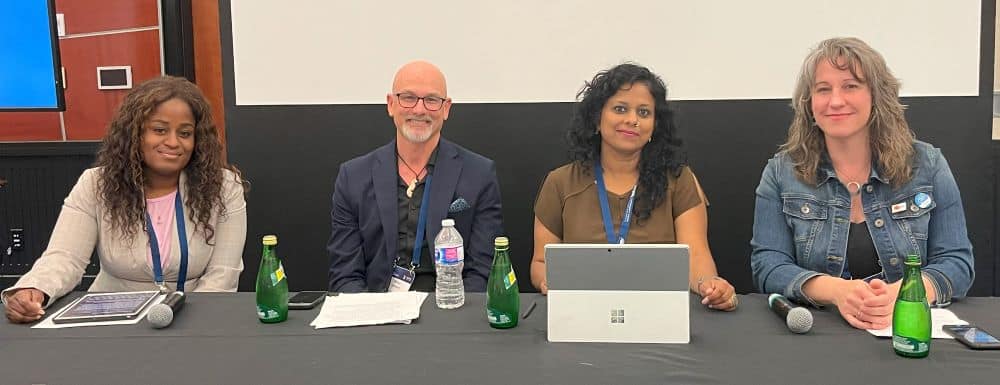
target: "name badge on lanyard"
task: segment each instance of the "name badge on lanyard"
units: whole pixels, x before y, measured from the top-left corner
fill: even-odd
[[[415,278],[415,268],[420,265],[420,256],[423,245],[424,236],[427,218],[427,207],[429,203],[430,189],[432,179],[432,175],[428,174],[425,180],[424,190],[419,213],[414,245],[409,269],[399,266],[399,260],[398,256],[394,264],[392,274],[390,280],[389,292],[404,292],[409,290]]]
[[[412,284],[415,278],[415,274],[414,270],[405,268],[397,265],[393,267],[392,275],[388,292],[404,292],[409,291]]]
[[[628,235],[631,219],[633,212],[633,207],[637,186],[633,187],[623,215],[622,223],[619,228],[619,233],[615,236],[611,216],[610,208],[607,196],[607,191],[603,176],[603,170],[599,159],[595,161],[594,168],[597,188],[597,192],[601,208],[604,227],[609,244],[624,244]]]
[[[181,256],[177,282],[176,291],[183,292],[186,279],[188,258],[188,245],[186,235],[183,207],[180,189],[178,189],[175,198],[175,221],[177,224],[177,230]],[[146,225],[149,238],[155,284],[159,287],[161,291],[167,291],[165,286],[161,263],[161,259],[158,240],[148,212],[146,212]]]

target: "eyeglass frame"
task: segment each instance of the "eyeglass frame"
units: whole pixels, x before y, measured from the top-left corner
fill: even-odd
[[[446,103],[450,102],[450,98],[431,95],[420,97],[408,92],[400,92],[393,95],[396,96],[397,100],[401,107],[406,108],[414,108],[419,103],[423,103],[424,108],[429,111],[438,111],[442,109]],[[418,99],[410,106],[405,106],[401,99],[401,95],[410,95]],[[429,107],[426,102],[427,98],[441,99],[441,104],[435,110]]]

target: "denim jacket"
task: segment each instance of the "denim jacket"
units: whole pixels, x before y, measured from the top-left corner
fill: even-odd
[[[916,253],[921,257],[923,274],[931,280],[938,306],[948,305],[952,298],[965,296],[974,278],[974,260],[959,190],[948,165],[940,150],[924,142],[915,141],[912,180],[894,190],[880,174],[874,162],[869,179],[860,189],[864,217],[876,249],[883,279],[890,283],[902,279],[905,256]],[[840,181],[828,160],[822,161],[817,172],[818,185],[803,183],[795,174],[792,161],[786,153],[779,153],[769,160],[756,191],[755,214],[753,230],[751,264],[755,285],[762,293],[779,293],[803,303],[816,304],[802,292],[805,281],[822,274],[849,279],[846,254],[850,217],[851,193]]]

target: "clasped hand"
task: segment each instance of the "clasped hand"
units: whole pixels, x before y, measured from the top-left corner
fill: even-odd
[[[844,289],[839,291],[834,301],[842,317],[851,325],[860,329],[883,329],[891,325],[893,309],[898,292],[898,284],[890,285],[879,279],[875,279],[867,283],[861,280],[855,280],[845,281]]]
[[[697,284],[698,293],[703,297],[701,303],[712,309],[727,311],[732,311],[737,308],[739,301],[735,294],[735,289],[729,282],[720,277],[713,277],[709,279],[700,280]]]

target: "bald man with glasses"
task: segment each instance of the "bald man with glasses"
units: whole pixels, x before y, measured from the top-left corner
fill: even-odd
[[[442,126],[448,117],[451,106],[444,75],[435,65],[424,61],[413,61],[402,66],[395,75],[391,91],[386,96],[387,110],[396,128],[395,140],[373,151],[343,163],[336,178],[332,200],[332,231],[327,247],[330,258],[329,290],[335,292],[379,292],[407,290],[434,291],[433,239],[440,230],[442,219],[451,218],[464,239],[465,256],[463,279],[466,291],[484,291],[492,261],[494,238],[502,233],[501,198],[493,161],[441,138]]]

